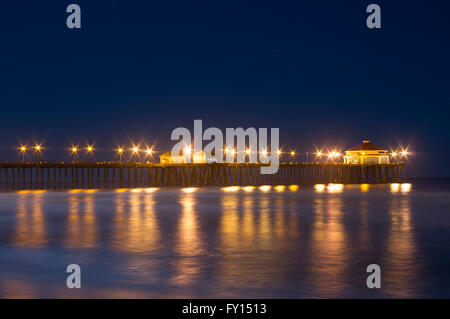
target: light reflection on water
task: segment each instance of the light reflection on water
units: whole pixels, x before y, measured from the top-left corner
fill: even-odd
[[[345,186],[340,183],[311,187],[291,185],[287,187],[276,186],[217,188],[150,189],[120,190],[109,192],[74,191],[70,192],[21,192],[1,195],[0,230],[2,234],[0,248],[0,296],[7,297],[207,297],[414,297],[431,295],[425,286],[441,281],[434,277],[425,277],[433,269],[423,269],[438,261],[425,259],[426,251],[421,250],[417,228],[427,226],[414,220],[424,220],[424,211],[414,209],[412,202],[423,201],[424,193],[415,192],[411,184]],[[78,262],[83,270],[83,289],[75,292],[65,289],[65,265]],[[378,263],[382,268],[382,290],[367,290],[365,268],[371,263]],[[434,205],[448,211],[446,196],[434,198]],[[440,296],[448,296],[450,287],[442,286]]]

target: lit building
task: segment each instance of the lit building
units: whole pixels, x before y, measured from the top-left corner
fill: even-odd
[[[383,148],[372,143],[368,140],[364,140],[362,143],[355,146],[345,151],[344,162],[346,164],[389,164],[389,153],[387,149]]]
[[[173,156],[171,152],[165,152],[159,156],[160,158],[160,163],[163,164],[179,164],[186,163],[187,161],[187,155],[184,154],[180,152],[180,154],[178,155]],[[192,155],[192,163],[206,163],[206,156],[204,152],[203,151]]]

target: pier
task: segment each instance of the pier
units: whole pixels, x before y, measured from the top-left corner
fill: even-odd
[[[154,187],[244,186],[277,185],[326,184],[330,183],[347,184],[365,184],[398,183],[407,181],[403,163],[381,164],[305,163],[280,163],[278,173],[269,175],[260,174],[260,169],[264,164],[256,163],[168,164],[138,163],[98,162],[93,163],[81,162],[66,163],[62,162],[55,163],[43,162],[27,162],[23,163],[0,163],[0,191],[6,191],[40,189],[52,190],[79,189],[101,189]]]

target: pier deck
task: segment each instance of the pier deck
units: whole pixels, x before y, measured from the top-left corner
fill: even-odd
[[[247,163],[243,164],[234,163],[194,164],[164,164],[142,163],[92,162],[27,162],[23,163],[0,163],[0,191],[34,189],[69,189],[90,188],[97,189],[176,186],[180,187],[229,186],[312,184],[321,184],[334,183],[347,184],[405,182],[406,177],[403,163],[371,165],[365,164],[309,163],[281,163],[277,173],[270,175],[260,174],[260,167],[266,164]]]

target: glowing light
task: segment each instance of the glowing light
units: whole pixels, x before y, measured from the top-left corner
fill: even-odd
[[[400,186],[401,192],[409,192],[411,189],[412,185],[409,183],[402,183]]]
[[[409,153],[405,150],[404,149],[401,153],[402,156],[407,156],[408,154]]]
[[[22,152],[26,152],[27,149],[26,146],[22,145],[19,147],[19,150]]]
[[[327,189],[328,191],[333,193],[336,192],[341,192],[343,189],[343,184],[329,184],[327,187]]]
[[[289,190],[293,192],[298,190],[299,186],[297,185],[290,185],[288,186]]]
[[[237,152],[233,149],[230,150],[231,155],[233,155],[233,157],[236,153]]]
[[[246,149],[245,152],[246,155],[249,155],[250,153],[250,149]]]
[[[367,192],[369,189],[369,184],[361,184],[360,187],[362,192]]]
[[[225,153],[228,154],[230,150],[229,149],[227,146],[225,149]]]
[[[328,156],[330,158],[340,157],[341,155],[340,153],[336,151],[333,151],[329,153]]]
[[[133,154],[135,154],[139,152],[139,148],[137,147],[133,147],[132,150]]]
[[[146,188],[145,191],[147,193],[152,193],[158,190],[158,188],[154,187],[149,187],[151,188]]]
[[[42,150],[42,146],[40,144],[36,144],[34,147],[37,152],[38,150],[38,152]]]
[[[264,192],[268,192],[271,188],[271,186],[269,185],[262,185],[264,186],[260,186],[259,189]]]
[[[94,193],[99,191],[95,189],[72,189],[68,191],[70,192],[68,193]]]
[[[235,192],[239,190],[240,189],[239,186],[232,186],[228,187],[223,187],[222,190],[226,192]]]
[[[395,151],[391,153],[392,158],[393,157],[397,157],[398,156],[397,151],[396,153]]]
[[[398,183],[392,183],[391,185],[390,183],[390,188],[391,192],[395,192],[394,193],[399,191],[400,187],[400,184]]]
[[[321,151],[317,151],[316,154],[317,157],[321,157],[322,156],[322,152]]]
[[[285,186],[283,185],[278,185],[273,188],[278,192],[281,192],[285,190]]]
[[[196,191],[198,189],[194,187],[189,187],[187,188],[183,188],[182,191],[186,193],[192,193]]]
[[[244,191],[248,192],[252,192],[253,191],[255,187],[253,186],[247,186],[243,188],[244,190]]]
[[[318,184],[314,185],[315,190],[318,192],[322,192],[324,191],[326,186],[323,184]]]
[[[88,153],[92,153],[94,149],[92,145],[88,145],[86,148],[86,150]]]
[[[264,151],[261,151],[262,156],[267,156],[267,150],[262,150]]]
[[[117,149],[117,152],[120,154],[124,152],[124,149],[120,147]]]
[[[76,146],[72,146],[71,150],[73,154],[74,153],[77,153],[78,151],[78,147]]]
[[[152,149],[147,149],[146,152],[147,155],[152,155],[153,152]]]
[[[28,194],[33,193],[35,194],[46,193],[49,191],[45,190],[20,190],[16,192],[19,194]]]
[[[184,149],[184,154],[191,154],[191,147],[190,146],[186,146]]]
[[[295,156],[295,151],[291,151],[290,154],[291,156]]]
[[[278,150],[277,153],[278,156],[281,155],[282,151],[280,150]]]

